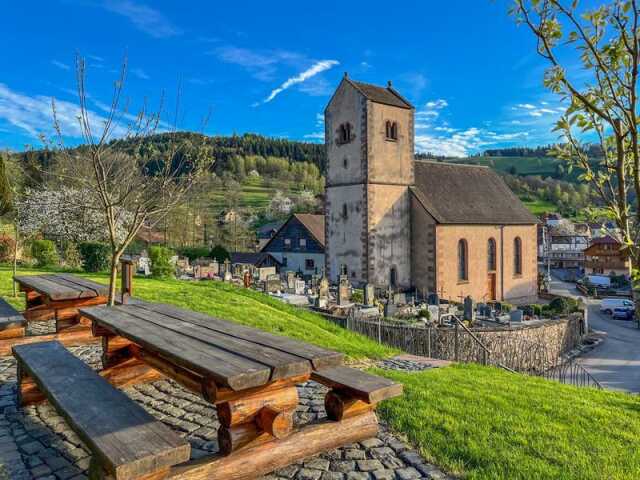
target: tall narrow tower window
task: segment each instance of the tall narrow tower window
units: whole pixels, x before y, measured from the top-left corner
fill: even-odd
[[[385,123],[385,135],[387,140],[391,140],[393,141],[397,140],[398,136],[398,126],[397,122],[387,121]]]
[[[353,138],[352,130],[352,126],[348,122],[340,125],[337,131],[337,143],[342,144],[349,143]]]
[[[466,239],[461,239],[458,243],[458,281],[468,281],[468,247]]]

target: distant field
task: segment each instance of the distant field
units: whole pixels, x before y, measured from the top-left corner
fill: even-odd
[[[533,215],[540,215],[546,213],[553,213],[558,211],[558,207],[554,204],[545,200],[523,200],[523,202]]]
[[[491,167],[498,171],[507,173],[511,173],[514,167],[517,174],[522,175],[529,175],[552,176],[556,174],[556,168],[561,162],[555,158],[547,157],[490,157],[483,156],[460,159],[454,159],[446,160],[456,163],[472,163]]]
[[[250,208],[254,210],[259,210],[266,209],[269,205],[270,201],[278,190],[282,191],[286,195],[293,195],[299,192],[296,186],[287,182],[283,182],[275,186],[265,186],[263,179],[259,179],[246,182],[242,185],[240,203],[240,208]],[[213,210],[222,210],[226,207],[225,196],[225,192],[221,190],[211,194],[212,204]]]

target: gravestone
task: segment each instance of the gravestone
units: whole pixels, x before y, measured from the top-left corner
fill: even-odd
[[[268,276],[264,283],[265,293],[276,293],[280,291],[282,286],[282,282],[278,274],[274,274]]]
[[[231,264],[229,260],[230,259],[225,259],[223,268],[224,270],[224,276],[226,279],[226,275],[228,272],[230,276],[231,274]]]
[[[395,316],[398,310],[398,309],[397,305],[390,301],[387,301],[384,308],[384,314],[385,318],[387,318]]]
[[[368,306],[374,305],[375,297],[375,289],[373,285],[369,284],[367,284],[364,289],[364,304]]]
[[[299,279],[295,279],[295,294],[300,295],[304,295],[305,293],[306,284],[304,280]]]
[[[428,295],[427,302],[430,305],[434,305],[439,306],[440,304],[440,299],[437,293],[433,293]]]
[[[338,305],[342,306],[350,304],[350,286],[348,278],[346,275],[341,275],[340,278],[338,288]]]
[[[295,272],[291,271],[287,271],[287,289],[291,290],[295,290],[295,280],[296,282]]]
[[[220,271],[219,264],[217,260],[214,260],[210,265],[211,268],[214,275],[219,275]]]
[[[475,313],[474,302],[471,296],[468,296],[464,298],[464,314],[463,316],[464,320],[472,321],[475,320]]]
[[[251,286],[252,282],[252,276],[250,272],[249,271],[245,271],[243,277],[243,283],[245,288],[249,288]]]
[[[405,293],[397,293],[393,295],[393,303],[397,305],[406,305],[407,301]]]
[[[233,276],[230,270],[226,270],[224,274],[223,280],[226,282],[230,282],[233,280]]]
[[[329,296],[329,283],[327,278],[323,276],[320,281],[318,287],[318,297],[320,298],[324,298],[328,300]]]

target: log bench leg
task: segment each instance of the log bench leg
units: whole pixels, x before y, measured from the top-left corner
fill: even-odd
[[[15,327],[11,328],[8,328],[2,331],[0,331],[0,339],[8,339],[24,337],[26,333],[25,331],[25,327]]]
[[[293,431],[293,414],[298,404],[299,399],[297,390],[295,386],[258,393],[244,397],[220,403],[216,407],[221,425],[218,432],[218,439],[220,451],[224,456],[245,448],[249,448],[278,439],[287,437]]]
[[[114,476],[107,473],[95,456],[92,456],[90,462],[88,473],[89,480],[115,480]],[[168,467],[146,475],[138,476],[131,480],[160,480],[166,478],[170,470]]]
[[[17,395],[17,401],[20,406],[25,406],[42,402],[47,399],[45,396],[40,390],[34,380],[28,375],[26,373],[20,363],[18,361],[17,368],[17,384],[18,388]]]
[[[226,456],[218,455],[186,463],[171,468],[168,478],[184,480],[245,480],[254,479],[301,460],[338,447],[373,437],[378,433],[379,426],[375,412],[368,411],[362,414],[347,418],[339,422],[327,421],[306,427],[282,439],[277,439],[248,448],[244,448]]]

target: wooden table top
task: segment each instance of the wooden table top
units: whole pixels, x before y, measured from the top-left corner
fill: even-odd
[[[15,281],[24,287],[34,290],[46,296],[55,301],[60,300],[72,300],[94,298],[100,296],[108,296],[109,285],[100,284],[87,279],[70,274],[58,273],[60,274],[24,275],[14,277]]]
[[[80,314],[102,327],[130,340],[144,349],[157,354],[169,361],[213,380],[220,386],[228,387],[236,391],[261,386],[273,381],[307,375],[316,370],[341,365],[344,358],[343,354],[325,349],[300,341],[267,333],[260,330],[169,305],[143,302],[111,307],[102,306],[80,309]]]

